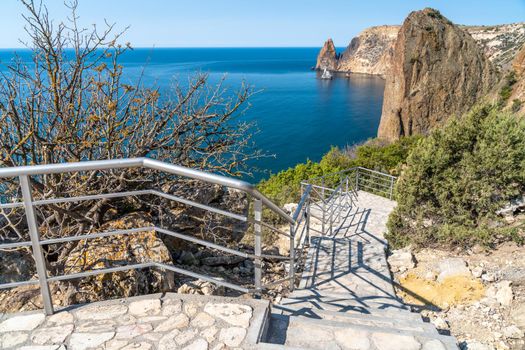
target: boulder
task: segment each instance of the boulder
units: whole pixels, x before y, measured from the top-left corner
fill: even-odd
[[[441,260],[438,264],[438,274],[437,281],[440,282],[449,277],[458,276],[471,276],[471,273],[467,266],[466,262],[460,258],[448,258]]]
[[[388,258],[388,262],[393,272],[403,272],[407,270],[415,267],[415,259],[411,251],[410,247],[392,251],[392,254]]]
[[[200,280],[196,280],[194,281],[190,281],[185,283],[180,287],[178,288],[177,293],[184,294],[212,295],[224,295],[225,291],[224,287],[206,281]]]
[[[240,256],[234,255],[230,256],[217,256],[207,257],[202,259],[201,262],[203,265],[212,266],[235,265],[238,264],[244,261],[245,259],[246,258]]]

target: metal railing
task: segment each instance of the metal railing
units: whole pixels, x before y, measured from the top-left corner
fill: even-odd
[[[344,182],[346,187],[345,188],[347,192],[350,190],[356,194],[358,190],[362,190],[385,197],[389,199],[393,199],[393,193],[394,187],[397,177],[384,173],[362,167],[354,167],[351,168],[332,173],[327,174],[323,176],[306,180],[301,183],[302,186],[311,184],[316,188],[320,190],[325,190],[333,191],[333,189]]]
[[[300,203],[292,217],[261,193],[251,184],[240,180],[170,164],[146,158],[107,160],[4,168],[0,168],[0,179],[19,177],[21,197],[9,203],[0,203],[0,210],[24,208],[30,240],[21,242],[0,242],[0,250],[4,250],[31,246],[38,278],[29,280],[0,284],[0,289],[11,288],[26,285],[39,284],[45,313],[50,315],[54,312],[49,283],[86,277],[96,275],[134,269],[159,268],[207,281],[246,293],[261,294],[264,289],[276,284],[289,282],[290,290],[294,288],[297,259],[296,250],[304,244],[303,236],[309,237],[309,217],[308,213],[312,186],[306,186]],[[156,226],[118,230],[47,239],[41,240],[38,219],[35,208],[42,205],[126,197],[152,195],[178,202],[254,225],[254,253],[252,254],[223,246],[191,236]],[[142,263],[97,269],[69,274],[49,276],[43,251],[43,246],[118,235],[130,235],[153,231],[227,253],[254,260],[254,288],[249,288],[168,264],[152,261]],[[253,217],[242,215],[152,189],[61,198],[34,200],[32,191],[31,176],[120,169],[145,168],[239,190],[250,196],[253,201]],[[262,243],[263,227],[290,238],[290,257],[262,254]],[[289,260],[289,275],[281,280],[262,285],[262,265],[264,259],[274,259]],[[283,232],[262,220],[263,206],[268,208],[290,225],[289,233]]]

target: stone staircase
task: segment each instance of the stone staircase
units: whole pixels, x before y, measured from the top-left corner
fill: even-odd
[[[423,320],[419,314],[413,312],[396,297],[386,259],[385,251],[387,244],[383,236],[388,215],[395,205],[393,201],[365,192],[359,192],[357,202],[333,223],[331,235],[322,231],[320,222],[312,221],[313,231],[305,268],[299,288],[278,304],[273,305],[265,342],[258,345],[263,349],[302,349],[411,350],[449,350],[458,349],[455,338],[439,334],[433,325]],[[322,216],[313,207],[312,218]]]

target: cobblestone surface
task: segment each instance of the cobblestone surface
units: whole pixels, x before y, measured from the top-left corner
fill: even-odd
[[[0,349],[48,350],[128,350],[132,349],[149,350],[167,350],[178,349],[195,350],[244,348],[258,340],[252,336],[257,335],[261,327],[261,317],[269,306],[266,301],[174,294],[156,295],[103,302],[68,308],[46,317],[41,312],[22,314],[4,315],[0,321]]]

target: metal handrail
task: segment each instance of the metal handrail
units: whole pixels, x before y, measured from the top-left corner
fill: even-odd
[[[136,158],[132,159],[108,160],[0,168],[0,178],[19,177],[23,201],[0,204],[0,209],[9,208],[24,207],[29,233],[31,240],[27,242],[11,242],[0,244],[0,249],[8,249],[31,246],[36,265],[38,279],[32,280],[0,284],[0,289],[39,283],[46,315],[54,313],[49,286],[49,282],[66,280],[101,274],[133,269],[152,268],[160,268],[200,279],[244,292],[260,293],[262,289],[262,259],[283,259],[287,257],[262,254],[262,227],[266,227],[285,235],[290,238],[290,275],[287,279],[293,290],[296,264],[294,244],[297,221],[262,194],[251,184],[244,181],[171,164],[147,158]],[[35,210],[36,206],[61,203],[134,196],[153,195],[182,203],[242,221],[254,224],[255,238],[255,247],[254,254],[250,254],[156,226],[120,230],[41,240]],[[72,274],[48,276],[42,246],[53,244],[120,235],[127,235],[146,231],[153,231],[188,241],[214,249],[248,258],[254,259],[255,289],[250,289],[170,265],[153,261],[136,264],[84,271]],[[36,200],[33,199],[30,177],[39,175],[132,168],[141,168],[151,169],[227,187],[239,190],[254,198],[254,219],[156,190],[142,190],[71,197]],[[263,204],[290,224],[290,235],[285,233],[262,221],[262,210]]]

